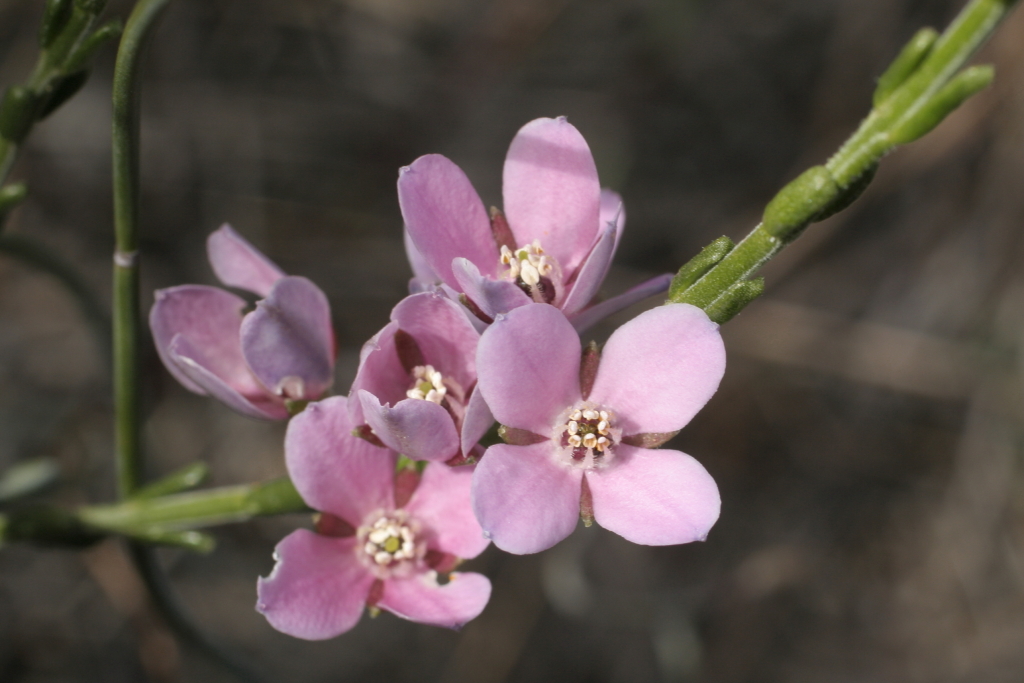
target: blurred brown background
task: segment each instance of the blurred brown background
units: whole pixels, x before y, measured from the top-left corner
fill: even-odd
[[[769,292],[724,328],[730,364],[722,389],[674,444],[701,460],[721,485],[724,513],[705,544],[665,548],[636,547],[594,526],[539,556],[513,557],[490,550],[468,566],[492,576],[496,593],[486,613],[459,633],[410,624],[385,614],[330,642],[306,643],[275,633],[254,610],[256,576],[270,571],[273,544],[306,518],[297,516],[219,528],[215,554],[160,554],[183,603],[205,631],[271,681],[599,682],[1018,681],[1024,678],[1024,419],[1020,362],[1024,323],[1024,12],[1016,12],[980,57],[997,65],[997,81],[928,137],[886,160],[870,190],[853,208],[813,228],[765,270]],[[407,281],[394,183],[398,167],[429,151],[446,154],[465,169],[488,204],[499,204],[503,154],[516,129],[535,116],[567,115],[592,145],[604,184],[624,194],[628,226],[607,291],[614,293],[653,274],[674,270],[714,237],[745,235],[775,191],[805,167],[822,161],[866,114],[874,80],[914,30],[925,24],[944,27],[963,3],[941,0],[175,0],[163,20],[147,62],[143,96],[144,291],[185,282],[214,283],[203,253],[205,235],[228,220],[289,272],[313,278],[330,297],[341,350],[336,388],[347,389],[360,344],[386,322]],[[7,546],[0,551],[0,681],[215,681],[229,675],[174,639],[148,606],[119,544],[109,541],[85,552]],[[109,381],[98,346],[68,295],[48,278],[2,255],[0,269],[0,468],[40,454],[58,458],[64,475],[47,499],[69,504],[112,497]],[[102,296],[108,296],[111,237],[109,124],[112,50],[105,52],[85,90],[33,133],[15,171],[32,192],[6,229],[42,241],[78,264]],[[151,477],[201,458],[212,464],[214,485],[282,475],[281,425],[255,423],[178,387],[150,352],[146,382]],[[1,0],[0,85],[24,79],[34,60],[40,0]],[[129,3],[114,0],[107,14],[125,17]]]

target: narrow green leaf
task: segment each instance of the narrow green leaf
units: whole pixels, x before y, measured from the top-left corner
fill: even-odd
[[[687,263],[682,266],[672,281],[669,290],[668,301],[678,303],[684,292],[714,266],[720,262],[735,246],[734,242],[725,235],[713,241]]]
[[[938,32],[929,27],[918,31],[905,46],[897,57],[879,79],[873,98],[873,104],[877,107],[894,91],[910,77],[929,54],[939,36]]]
[[[48,48],[66,25],[71,15],[72,0],[47,0],[40,29],[39,40],[40,47],[44,49]]]
[[[910,118],[902,123],[890,133],[893,144],[905,144],[916,140],[932,130],[953,111],[973,95],[990,85],[995,75],[992,65],[982,65],[966,68],[955,76],[944,86],[918,111]]]
[[[152,498],[188,490],[202,483],[209,476],[209,467],[204,462],[195,462],[165,477],[138,490],[132,497],[136,499]]]
[[[20,143],[28,133],[35,121],[38,101],[34,92],[28,88],[21,86],[11,86],[6,91],[0,104],[0,137],[15,143]]]
[[[720,325],[725,323],[739,313],[748,304],[763,293],[765,288],[764,278],[757,278],[753,280],[740,281],[728,288],[725,293],[705,309],[710,319]]]
[[[765,209],[762,221],[762,228],[770,235],[785,241],[792,239],[818,215],[827,209],[837,199],[841,191],[829,170],[824,166],[816,166],[809,169],[785,186],[770,202]]]

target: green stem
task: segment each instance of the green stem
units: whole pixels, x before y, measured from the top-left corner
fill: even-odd
[[[141,58],[156,21],[169,0],[142,0],[135,5],[122,35],[115,66],[113,86],[113,188],[116,249],[114,255],[113,288],[113,334],[115,426],[115,447],[119,493],[123,497],[130,496],[141,484],[141,439],[139,362],[139,344],[140,320],[138,242],[139,190],[139,85]]]
[[[687,303],[703,308],[718,323],[726,322],[759,293],[762,286],[737,287],[811,224],[847,207],[867,186],[880,159],[900,144],[908,143],[927,133],[956,107],[991,81],[991,67],[975,67],[959,71],[971,54],[986,40],[1016,0],[972,0],[944,33],[933,43],[930,35],[918,33],[880,82],[874,108],[858,129],[825,165],[812,168],[785,187],[767,206],[762,222],[729,252],[689,286],[674,286],[668,302]],[[677,281],[684,283],[683,271],[704,270],[700,255],[693,263],[684,266]]]
[[[110,348],[110,319],[92,290],[79,274],[76,269],[46,248],[23,236],[9,235],[1,235],[0,240],[0,252],[8,254],[52,276],[66,288],[74,297],[86,319],[106,349]]]
[[[288,478],[268,482],[225,487],[181,493],[153,498],[133,499],[110,505],[87,506],[79,509],[77,516],[86,525],[95,529],[131,535],[134,530],[153,528],[168,530],[192,529],[227,523],[244,521],[254,517],[309,510]]]
[[[4,184],[16,159],[17,145],[0,136],[0,187]]]

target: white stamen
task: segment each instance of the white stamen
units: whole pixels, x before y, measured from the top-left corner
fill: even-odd
[[[583,411],[583,417],[588,420],[594,420],[599,417],[599,413],[596,411],[588,409]]]
[[[598,423],[597,428],[598,432],[603,435],[607,434],[608,430],[609,424],[607,420],[603,420]]]
[[[567,426],[568,433],[571,435],[577,434],[578,430],[578,422],[574,421],[570,421]]]
[[[597,443],[597,438],[593,433],[588,433],[583,437],[582,442],[583,446],[587,448],[594,448]]]
[[[576,448],[580,446],[582,442],[581,436],[575,434],[568,437],[568,443],[571,447]]]
[[[579,410],[575,410],[570,416],[570,420],[577,421],[581,419],[582,417],[582,412]]]
[[[523,261],[521,264],[521,270],[520,277],[525,284],[532,286],[536,285],[540,280],[540,274],[537,268],[533,264],[528,261]]]

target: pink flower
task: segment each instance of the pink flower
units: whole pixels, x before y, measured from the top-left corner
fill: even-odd
[[[157,291],[149,319],[157,350],[168,371],[191,392],[215,397],[242,414],[263,419],[285,419],[288,415],[286,401],[306,401],[318,398],[332,385],[334,366],[334,340],[329,305],[323,292],[306,278],[287,275],[226,224],[207,238],[208,257],[215,273],[223,284],[251,292],[263,298],[250,313],[243,313],[248,305],[244,299],[227,291],[203,285],[185,285]]]
[[[472,457],[475,444],[494,422],[476,387],[476,349],[480,336],[458,304],[435,292],[410,295],[393,309],[390,323],[363,347],[360,364],[350,395],[353,422],[360,425],[367,424],[382,444],[416,460],[444,461]]]
[[[346,397],[333,397],[311,405],[289,423],[285,442],[286,464],[295,487],[310,506],[324,513],[317,524],[321,534],[299,528],[288,536],[275,549],[276,565],[268,578],[259,578],[257,608],[276,630],[301,638],[313,640],[330,638],[351,629],[360,618],[364,605],[379,607],[409,620],[456,629],[481,613],[492,590],[487,578],[477,573],[453,573],[445,585],[438,584],[437,571],[449,571],[459,558],[473,558],[488,545],[469,507],[471,468],[428,465],[414,491],[408,478],[413,472],[403,471],[396,482],[396,455],[353,436]]]
[[[606,276],[626,219],[619,195],[601,189],[590,148],[575,127],[562,118],[537,119],[523,126],[511,143],[503,170],[504,215],[496,211],[491,218],[465,173],[443,155],[425,155],[401,170],[398,185],[400,204],[407,231],[406,246],[415,275],[409,289],[419,292],[438,280],[458,294],[464,294],[487,323],[497,315],[532,302],[555,304],[581,329],[618,309],[666,289],[671,276],[661,276],[585,311]]]
[[[497,319],[482,336],[478,351],[479,387],[497,420],[510,429],[505,438],[519,445],[500,444],[489,447],[477,467],[473,483],[473,508],[484,531],[500,549],[519,554],[537,552],[552,546],[572,533],[581,514],[633,542],[650,545],[679,544],[703,539],[719,516],[720,500],[716,483],[696,460],[682,452],[642,447],[661,444],[686,424],[713,395],[725,371],[725,353],[718,329],[699,308],[683,304],[669,304],[647,311],[612,333],[600,358],[588,353],[582,363],[580,338],[562,314],[551,306],[537,304],[519,308]]]

